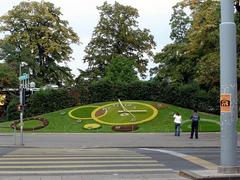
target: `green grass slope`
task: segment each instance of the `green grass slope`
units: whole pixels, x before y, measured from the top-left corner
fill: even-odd
[[[87,130],[82,127],[86,124],[94,123],[98,123],[92,119],[88,119],[88,117],[91,117],[91,113],[95,108],[91,106],[101,106],[111,102],[101,103],[91,104],[89,108],[78,108],[84,111],[77,111],[73,112],[73,116],[80,116],[84,119],[78,120],[71,117],[67,113],[77,107],[65,109],[58,111],[42,115],[37,117],[43,117],[49,120],[49,125],[43,129],[37,130],[34,132],[61,133],[89,133],[87,132],[96,133],[100,132],[105,133],[114,132],[111,125],[101,124],[101,129],[91,130]],[[147,122],[138,125],[139,129],[133,132],[141,133],[146,132],[146,133],[157,132],[174,132],[174,127],[173,118],[172,116],[174,112],[178,112],[182,115],[183,123],[181,127],[183,132],[189,132],[191,129],[191,122],[189,121],[190,115],[191,117],[192,110],[171,105],[160,103],[148,101],[131,101],[134,102],[139,102],[148,104],[153,105],[159,104],[164,106],[157,108],[158,112],[157,116],[153,119]],[[198,112],[201,118],[199,125],[199,132],[214,132],[220,130],[219,125],[220,116],[216,115]],[[12,132],[13,130],[9,127],[12,122],[4,122],[0,124],[0,133],[5,132]],[[31,126],[31,123],[26,126]],[[36,122],[32,123],[36,125]],[[238,124],[238,130],[240,127]]]

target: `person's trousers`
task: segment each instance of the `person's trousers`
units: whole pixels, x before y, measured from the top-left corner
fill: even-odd
[[[179,123],[175,123],[175,136],[180,136],[180,124]]]
[[[195,138],[198,139],[198,121],[192,121],[191,131],[191,135],[190,138],[193,138],[195,132]]]

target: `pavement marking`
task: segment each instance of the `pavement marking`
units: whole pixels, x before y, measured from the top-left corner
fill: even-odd
[[[107,156],[104,157],[100,156],[96,156],[94,157],[8,157],[0,158],[0,161],[9,160],[62,160],[66,159],[71,160],[75,160],[90,159],[88,160],[95,159],[127,159],[125,160],[130,159],[153,159],[150,157],[145,156],[139,157],[131,157],[125,156],[127,157],[122,156],[124,157]]]
[[[41,171],[36,171],[38,170],[32,171],[25,171],[21,170],[13,171],[0,171],[0,174],[6,174],[4,175],[11,174],[9,175],[18,174],[36,174],[34,175],[41,174],[66,174],[83,173],[87,174],[102,173],[116,173],[123,172],[127,173],[134,172],[162,172],[173,171],[173,169],[167,168],[164,169],[160,168],[143,169],[139,169],[139,168],[137,169],[100,169],[82,170],[57,170],[45,171],[47,170]]]
[[[210,162],[203,159],[199,158],[195,156],[189,155],[187,155],[183,157],[184,159],[189,161],[193,163],[203,167],[209,170],[216,170],[218,166],[217,164],[213,163]]]
[[[209,170],[216,170],[218,166],[217,164],[213,163],[197,157],[196,156],[188,155],[181,153],[167,150],[159,149],[144,148],[140,148],[140,149],[150,151],[155,151],[163,153],[165,153],[181,158],[191,162],[195,164],[205,168]]]
[[[162,164],[155,160],[144,159],[140,160],[139,159],[131,160],[111,160],[105,159],[107,160],[85,161],[87,160],[79,161],[61,161],[61,164],[57,161],[26,161],[24,162],[19,159],[16,161],[9,160],[5,162],[0,161],[0,175],[15,175],[13,174],[22,175],[35,175],[40,174],[38,175],[57,174],[87,174],[102,173],[100,174],[109,173],[132,173],[132,172],[136,173],[161,172],[161,171],[166,172],[172,171],[172,169],[167,168]],[[94,162],[98,163],[100,164],[91,164]],[[124,164],[119,164],[118,162],[122,162]],[[32,163],[37,164],[32,166]],[[100,169],[93,169],[95,168],[102,168]],[[135,164],[131,164],[132,161]],[[11,159],[10,157],[6,159]],[[16,163],[19,164],[20,165],[16,165]],[[69,163],[74,163],[72,164],[67,164]],[[80,163],[78,164],[73,164],[75,163]]]
[[[107,151],[109,155],[110,154],[123,154],[121,155],[128,153],[128,154],[132,154],[136,155],[138,153],[130,151],[117,148],[113,148],[95,149],[87,149],[71,148],[65,149],[67,148],[49,148],[39,147],[37,148],[26,148],[16,149],[16,150],[9,153],[10,154],[14,155],[15,154],[45,154],[50,153],[54,154],[63,153],[68,153],[70,152],[71,154],[76,153],[93,154],[91,153],[100,154],[106,154]]]
[[[77,155],[71,154],[27,154],[29,155],[25,154],[6,154],[1,157],[16,157],[14,158],[21,157],[37,157],[35,156],[42,157],[60,157],[58,156],[65,157],[101,157],[99,156],[104,157],[113,157],[112,155],[99,155],[101,154],[95,155],[96,154],[92,155],[88,154],[83,155],[81,154],[82,155],[76,154]],[[138,158],[136,157],[140,158],[145,157],[147,156],[141,155],[133,155],[129,156],[128,154],[128,157],[131,157]],[[126,155],[117,155],[115,156],[114,154],[114,157],[122,157],[126,157]]]
[[[21,165],[28,164],[90,164],[99,163],[103,164],[116,163],[148,163],[158,163],[158,161],[154,160],[127,160],[129,161],[123,160],[98,160],[96,161],[92,160],[90,161],[4,161],[0,162],[0,165],[5,164],[23,164]]]
[[[43,169],[60,168],[66,168],[64,169],[71,168],[89,168],[106,167],[161,167],[165,166],[163,164],[159,164],[155,163],[156,164],[99,164],[85,165],[87,164],[81,165],[53,165],[35,166],[4,166],[0,166],[0,169],[36,169]]]
[[[173,169],[168,168],[163,164],[162,164],[148,156],[138,153],[126,150],[122,150],[118,151],[114,149],[113,151],[107,150],[85,150],[81,151],[58,150],[58,148],[55,154],[54,151],[49,152],[48,149],[29,149],[18,151],[13,152],[15,153],[10,153],[0,158],[0,176],[7,175],[19,175],[57,175],[61,174],[65,175],[72,174],[105,174],[112,173],[110,174],[131,173],[137,174],[144,173],[161,173],[159,172],[168,173],[173,172]]]

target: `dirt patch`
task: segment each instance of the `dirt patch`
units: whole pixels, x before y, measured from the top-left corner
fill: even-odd
[[[98,117],[102,115],[107,111],[103,109],[101,109],[99,110],[95,113],[96,118],[97,117]]]
[[[140,128],[136,125],[115,125],[117,126],[113,126],[112,129],[112,130],[120,132],[127,132],[134,131]]]
[[[163,109],[168,108],[168,105],[167,105],[163,103],[154,103],[153,106],[154,107],[157,109]]]

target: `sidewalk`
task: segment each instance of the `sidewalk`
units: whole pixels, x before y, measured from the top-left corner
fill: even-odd
[[[114,148],[112,147],[121,148],[127,147],[130,148],[146,147],[151,148],[158,147],[156,148],[183,147],[220,147],[220,133],[199,133],[199,139],[189,139],[189,133],[182,133],[180,137],[173,136],[173,133],[80,133],[72,134],[61,133],[57,134],[47,133],[24,133],[24,147],[36,147],[57,148],[55,147],[64,148],[68,147],[75,148],[94,148],[98,147],[107,148]],[[15,146],[13,134],[0,134],[0,147]],[[20,139],[19,134],[17,134],[16,141],[17,146],[21,145],[19,144]],[[240,138],[238,138],[238,144],[240,144]]]

